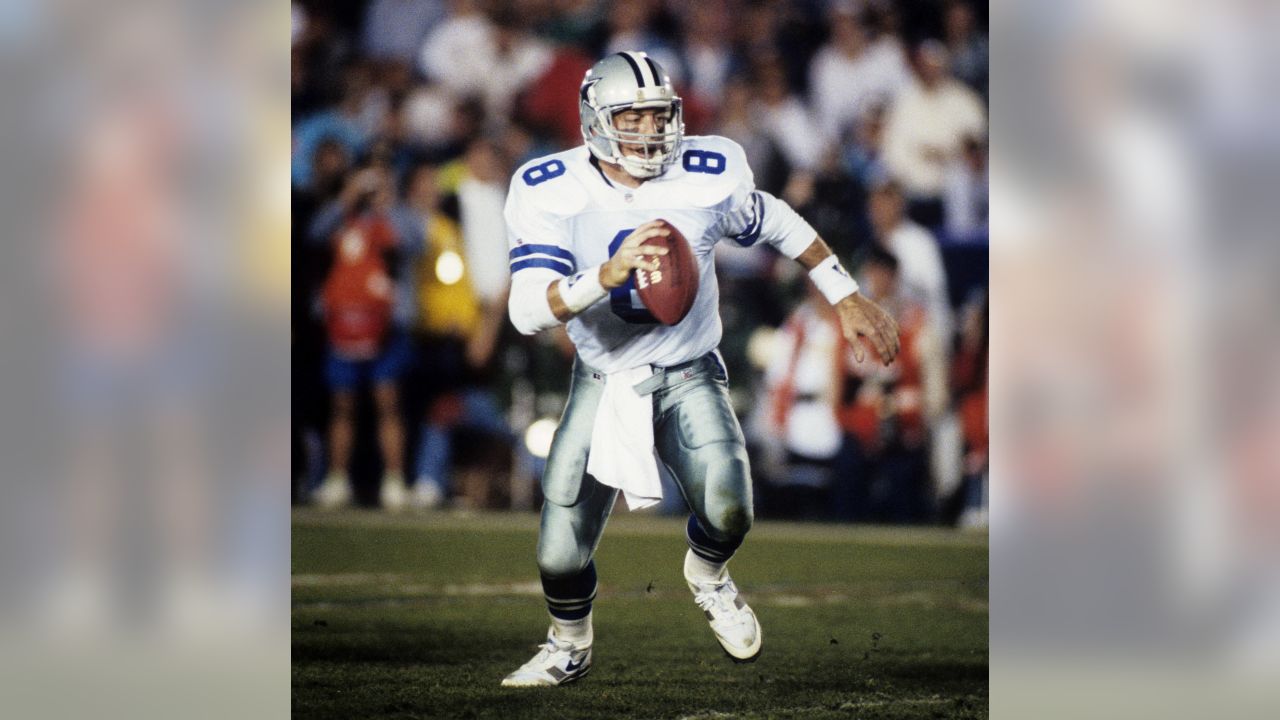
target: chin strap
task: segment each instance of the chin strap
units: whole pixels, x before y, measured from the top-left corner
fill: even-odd
[[[622,166],[625,170],[634,176],[648,178],[655,177],[661,174],[665,169],[666,163],[659,161],[656,167],[636,163],[637,159],[623,156],[618,164]]]

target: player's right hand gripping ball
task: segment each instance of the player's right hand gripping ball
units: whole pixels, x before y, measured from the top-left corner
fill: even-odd
[[[667,247],[669,251],[666,256],[650,256],[659,262],[658,269],[651,271],[635,269],[635,283],[639,297],[652,315],[665,325],[676,325],[686,316],[693,305],[697,295],[699,282],[699,269],[690,245],[681,232],[668,221],[659,219],[661,223],[670,231],[669,235],[652,238],[646,241],[646,245],[659,245]]]

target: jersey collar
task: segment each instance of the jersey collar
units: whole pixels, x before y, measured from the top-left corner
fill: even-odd
[[[611,188],[618,189],[617,186],[612,183],[604,173],[600,165],[599,159],[593,154],[589,154],[589,162],[596,170],[603,181]]]

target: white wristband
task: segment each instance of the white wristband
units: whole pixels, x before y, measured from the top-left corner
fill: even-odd
[[[600,266],[598,265],[559,280],[559,293],[567,308],[575,314],[580,313],[604,297],[608,294],[599,279]]]
[[[832,254],[823,260],[808,273],[811,280],[832,306],[858,291],[858,284],[841,265],[836,255]]]

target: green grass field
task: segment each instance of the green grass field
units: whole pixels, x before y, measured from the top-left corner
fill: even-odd
[[[601,583],[595,608],[594,670],[584,680],[560,689],[501,689],[502,677],[532,656],[548,625],[534,563],[537,519],[533,514],[413,515],[392,518],[364,510],[329,515],[299,509],[293,519],[293,713],[296,718],[594,718],[980,718],[988,714],[987,536],[935,529],[900,529],[758,522],[731,566],[735,580],[759,616],[764,632],[763,653],[755,664],[735,665],[724,656],[684,585],[680,570],[685,549],[682,520],[629,514],[619,509],[611,519],[596,559]]]

